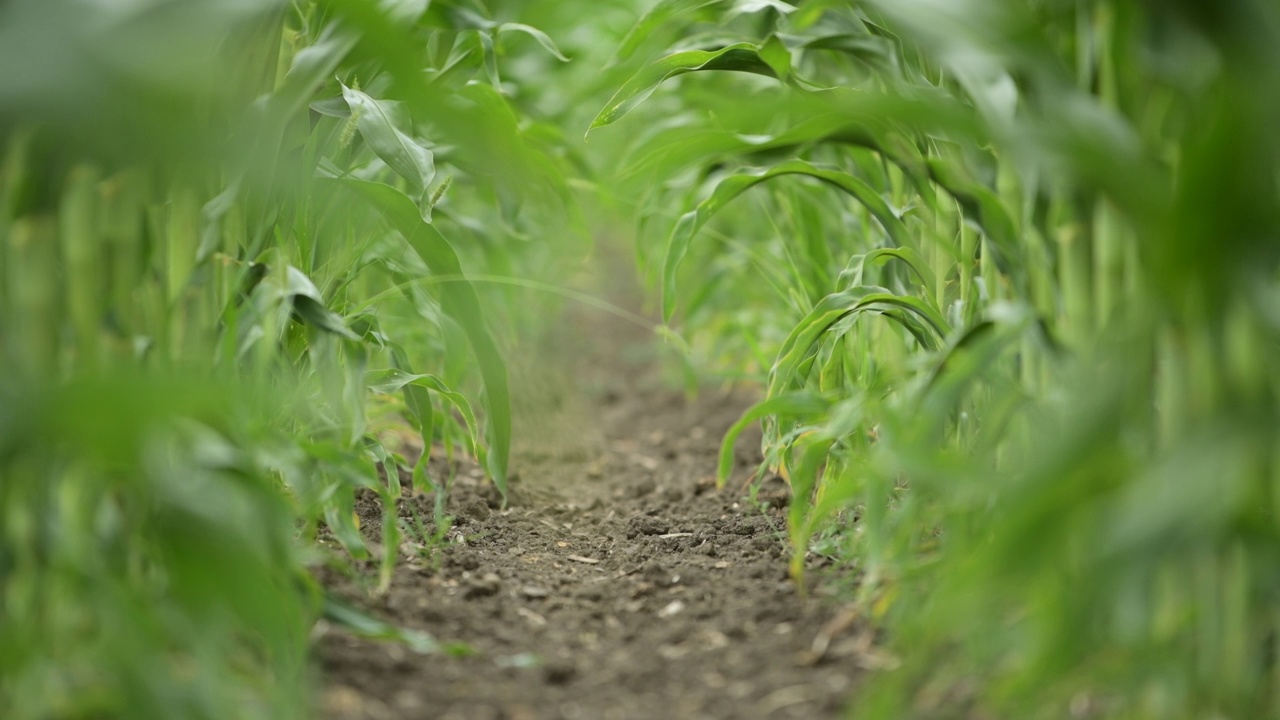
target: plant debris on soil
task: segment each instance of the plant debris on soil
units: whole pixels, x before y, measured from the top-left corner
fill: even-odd
[[[461,468],[448,495],[453,524],[434,548],[407,542],[388,592],[370,593],[377,568],[370,563],[363,581],[326,568],[320,578],[335,594],[381,618],[467,652],[417,654],[399,645],[361,639],[331,625],[318,628],[323,717],[333,720],[433,718],[467,720],[734,718],[839,718],[861,672],[886,661],[877,654],[872,628],[850,607],[838,602],[817,570],[805,595],[787,575],[786,483],[775,478],[749,494],[747,484],[759,462],[759,435],[739,441],[736,478],[717,491],[713,476],[722,434],[755,399],[742,391],[705,391],[693,400],[662,386],[643,352],[646,345],[613,333],[553,383],[542,369],[512,383],[525,391],[526,417],[517,416],[516,472],[507,506],[477,468]],[[371,492],[356,506],[366,535],[377,543],[382,510]],[[422,494],[402,500],[401,515],[431,520],[434,498]]]

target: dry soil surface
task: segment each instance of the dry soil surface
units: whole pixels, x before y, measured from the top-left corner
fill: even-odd
[[[815,567],[805,596],[788,577],[785,532],[786,483],[767,481],[752,500],[745,488],[759,460],[759,435],[739,442],[735,477],[724,490],[716,490],[713,477],[721,436],[754,398],[741,391],[708,388],[692,399],[670,388],[655,371],[653,340],[596,319],[566,325],[564,336],[513,368],[517,399],[516,474],[506,506],[474,467],[459,464],[447,507],[455,519],[442,544],[425,552],[410,540],[387,594],[368,593],[369,582],[327,570],[320,577],[338,595],[384,619],[472,649],[471,656],[419,655],[395,644],[364,640],[322,624],[317,641],[322,673],[321,713],[327,720],[448,718],[460,720],[758,718],[838,718],[862,670],[874,656],[873,632],[826,587],[844,579]],[[382,509],[371,494],[360,499],[358,510],[370,539],[377,543]],[[401,503],[400,516],[430,519],[433,497],[422,493]],[[376,567],[356,568],[371,577]]]

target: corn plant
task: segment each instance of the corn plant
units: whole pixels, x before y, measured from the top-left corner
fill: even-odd
[[[530,25],[498,21],[480,2],[199,2],[182,3],[12,2],[0,7],[0,458],[0,702],[8,717],[308,717],[307,634],[322,611],[381,636],[396,633],[327,604],[303,569],[322,528],[356,558],[369,557],[353,512],[355,489],[368,487],[384,502],[380,587],[388,585],[399,551],[399,469],[405,466],[419,489],[446,490],[447,477],[431,477],[426,461],[436,452],[473,454],[505,494],[510,444],[509,390],[502,342],[489,319],[518,313],[500,293],[476,289],[469,274],[555,262],[545,243],[512,242],[571,229],[572,216],[559,162],[528,138],[503,65],[512,56],[565,59],[551,38]],[[407,456],[394,440],[406,423],[419,435],[420,457]]]
[[[800,581],[811,548],[861,567],[861,607],[889,630],[899,667],[862,690],[857,717],[1276,717],[1274,569],[1277,400],[1274,315],[1280,223],[1275,127],[1280,117],[1275,51],[1280,14],[1259,3],[1149,5],[1125,2],[699,2],[663,0],[639,18],[616,58],[633,71],[591,124],[592,137],[651,113],[621,161],[620,186],[630,188],[642,223],[637,255],[660,291],[663,319],[689,327],[703,355],[727,373],[757,378],[767,393],[726,438],[723,482],[737,431],[763,420],[766,466],[791,482],[792,573]]]

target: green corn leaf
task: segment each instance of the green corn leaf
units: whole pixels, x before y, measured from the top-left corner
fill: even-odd
[[[614,123],[648,98],[657,87],[666,80],[689,72],[717,70],[753,73],[778,78],[777,72],[761,55],[761,46],[742,41],[714,51],[693,50],[675,53],[647,65],[626,82],[612,97],[590,125],[588,131]]]
[[[262,263],[252,265],[252,272],[245,278],[254,284],[245,289],[254,297],[255,316],[260,319],[263,315],[285,303],[302,322],[353,341],[360,341],[360,337],[347,328],[343,317],[326,308],[322,295],[315,285],[303,272],[292,266],[287,266],[283,279],[276,273],[271,272],[268,266]]]
[[[801,384],[813,362],[813,351],[820,338],[837,323],[853,314],[869,311],[878,311],[910,331],[927,347],[934,347],[938,343],[933,334],[940,336],[947,332],[948,324],[937,310],[915,297],[897,295],[883,288],[862,286],[827,296],[794,328],[784,343],[770,372],[769,395],[780,395]],[[924,320],[930,326],[927,332],[914,324],[917,317]],[[894,310],[907,311],[905,315]]]
[[[506,365],[486,323],[478,295],[472,283],[463,281],[439,284],[441,307],[464,331],[475,355],[485,385],[489,455],[488,469],[496,485],[505,498],[507,490],[507,473],[511,436],[510,396]],[[343,177],[337,181],[378,209],[386,220],[400,233],[434,274],[448,276],[464,276],[459,258],[448,240],[432,225],[424,221],[413,201],[396,189],[384,184]]]
[[[406,404],[417,426],[422,443],[422,455],[419,462],[425,469],[426,461],[431,454],[435,431],[435,410],[427,390],[419,386],[410,385],[403,388]],[[473,454],[475,454],[475,442],[473,438]]]
[[[411,415],[410,420],[414,422],[421,438],[423,451],[419,462],[425,469],[425,463],[431,452],[435,431],[435,411],[428,388],[410,383],[404,385],[401,389]],[[390,343],[393,361],[398,371],[407,377],[412,374],[399,369],[411,367],[407,352],[398,344]],[[478,458],[476,432],[473,425],[468,428],[468,434],[471,439],[471,450]],[[370,382],[370,378],[366,375],[366,386],[377,393],[377,382]],[[422,487],[418,483],[418,477],[415,473],[415,486]],[[402,277],[399,273],[396,278]],[[467,404],[468,411],[471,406]]]
[[[846,270],[841,273],[840,284],[846,288],[865,284],[864,279],[864,271],[868,264],[884,265],[891,260],[898,260],[906,265],[924,288],[928,297],[936,297],[934,274],[928,271],[928,265],[916,251],[909,247],[898,247],[894,248],[880,248],[859,256],[855,256]]]
[[[468,68],[473,64],[466,61],[477,52],[483,52],[478,36],[479,32],[469,31],[459,32],[455,37],[451,48],[443,63],[431,71],[429,76],[433,85],[448,86],[464,83],[463,70]]]
[[[731,18],[738,15],[755,13],[770,9],[775,10],[781,14],[786,15],[795,11],[797,7],[778,0],[736,0],[734,6],[729,14]]]
[[[344,119],[351,117],[351,112],[350,107],[346,101],[341,95],[333,97],[314,101],[309,105],[309,109],[321,115],[337,118]]]
[[[627,167],[627,174],[637,174],[657,166],[665,173],[677,173],[680,169],[730,155],[764,154],[799,154],[820,145],[850,145],[871,150],[901,169],[926,203],[934,196],[927,163],[908,131],[915,129],[985,142],[981,128],[974,123],[972,113],[953,99],[929,93],[921,93],[905,98],[892,93],[856,92],[840,88],[817,93],[786,92],[779,97],[799,120],[780,131],[754,134],[742,134],[720,129],[678,127],[650,142],[645,142],[643,155]],[[751,124],[776,125],[776,114],[768,103],[761,103],[766,109],[736,106],[733,110]]]
[[[428,374],[411,374],[398,369],[388,369],[366,372],[365,385],[374,393],[390,394],[415,387],[431,390],[439,395],[457,409],[462,416],[470,435],[473,454],[479,446],[475,416],[470,402],[461,394],[450,389],[447,384],[437,376]]]
[[[957,163],[939,158],[930,158],[927,162],[929,174],[937,183],[957,200],[972,219],[976,220],[997,251],[995,259],[1001,270],[1015,277],[1021,277],[1025,274],[1026,263],[1015,223],[997,194],[970,177]]]
[[[892,43],[884,38],[869,34],[847,33],[839,33],[810,38],[786,35],[780,35],[783,39],[807,50],[826,50],[844,53],[861,61],[874,68],[881,70],[889,70],[896,67],[896,57]]]
[[[490,85],[496,90],[501,90],[501,81],[497,61],[497,53],[493,35],[491,30],[475,30],[482,52],[483,66]]]
[[[325,593],[323,608],[324,618],[341,626],[354,634],[368,639],[388,641],[399,643],[420,654],[431,654],[440,651],[440,645],[428,635],[420,632],[406,629],[374,618],[365,612],[352,606],[329,593]]]
[[[448,18],[446,25],[456,30],[474,29],[491,30],[495,28],[497,23],[486,16],[487,12],[483,10],[483,6],[478,3],[473,3],[474,9],[463,7],[456,3],[439,3],[445,10],[445,14]]]
[[[615,65],[629,58],[652,36],[655,31],[673,19],[710,6],[724,4],[725,0],[661,0],[643,14],[629,30],[617,49],[610,65]]]
[[[358,39],[354,34],[343,30],[335,23],[325,28],[316,42],[302,49],[295,55],[291,66],[281,85],[268,100],[268,107],[271,115],[282,118],[292,117],[310,101],[318,87],[324,83],[356,44]]]
[[[209,201],[201,209],[201,233],[200,242],[196,255],[196,261],[197,265],[205,263],[214,252],[219,249],[219,244],[223,242],[223,221],[238,200],[239,192],[239,183],[232,183],[229,187]]]
[[[363,92],[343,85],[343,96],[356,120],[361,136],[373,151],[391,168],[408,182],[413,197],[421,199],[435,176],[434,154],[411,137],[405,130],[411,130],[412,124],[405,109],[401,103],[375,99]]]
[[[309,278],[294,266],[288,266],[284,294],[291,300],[293,309],[304,322],[324,330],[354,341],[359,341],[360,337],[347,328],[342,317],[326,308],[319,290]]]
[[[827,400],[816,394],[804,392],[797,392],[770,397],[749,408],[727,431],[721,445],[717,474],[717,487],[723,487],[732,471],[734,456],[734,444],[743,431],[753,423],[770,416],[813,416],[823,413],[831,406]]]
[[[810,518],[813,510],[813,498],[834,440],[820,435],[801,438],[791,450],[791,456],[799,454],[799,459],[789,474],[792,492],[788,516],[789,537],[793,550],[789,570],[791,577],[803,587],[804,559],[807,553],[811,532]]]
[[[936,334],[940,338],[947,336],[950,330],[950,324],[936,307],[926,300],[910,295],[902,295],[891,293],[874,293],[863,298],[857,309],[872,308],[879,306],[894,306],[909,311],[925,321]]]
[[[923,321],[919,314],[907,311],[900,307],[886,306],[882,305],[859,308],[871,310],[878,314],[893,320],[904,329],[908,331],[922,348],[929,349],[936,349],[939,345],[938,335],[933,324]]]
[[[759,53],[760,58],[770,67],[777,78],[785,82],[791,79],[793,58],[791,52],[776,35],[772,35],[760,46]]]
[[[426,12],[431,0],[378,0],[378,4],[390,19],[397,23],[410,26],[417,22]]]
[[[324,511],[326,524],[340,543],[354,558],[363,560],[369,558],[369,553],[357,526],[354,511],[354,496],[349,492],[336,492],[325,505]]]
[[[381,523],[382,536],[381,540],[382,554],[379,565],[379,581],[377,587],[378,594],[385,594],[391,585],[398,558],[401,535],[396,500],[401,494],[401,490],[398,473],[393,465],[384,465],[387,475],[386,485],[380,488],[383,508]]]
[[[731,201],[755,185],[776,177],[787,175],[800,175],[815,178],[844,191],[866,207],[880,223],[894,244],[902,244],[907,238],[906,228],[891,208],[877,192],[861,179],[841,171],[817,166],[802,160],[793,160],[768,168],[740,173],[729,177],[719,183],[710,196],[678,221],[667,243],[663,266],[663,321],[670,321],[675,309],[676,274],[693,238],[708,221]]]
[[[534,27],[519,23],[503,23],[498,26],[496,30],[499,35],[513,32],[526,34],[532,38],[551,55],[562,62],[568,62],[569,58],[562,53],[554,41],[544,32]]]
[[[263,127],[251,143],[246,145],[245,164],[267,167],[280,153],[289,123],[313,101],[316,90],[333,74],[343,60],[358,43],[358,35],[342,28],[339,23],[331,23],[324,28],[316,42],[302,49],[294,56],[292,64],[282,83],[266,100],[262,114],[265,120]]]

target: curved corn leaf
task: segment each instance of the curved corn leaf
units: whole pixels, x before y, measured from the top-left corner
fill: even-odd
[[[878,306],[893,306],[907,310],[926,322],[939,338],[945,337],[949,333],[950,325],[943,315],[929,302],[918,297],[910,295],[901,295],[885,292],[865,296],[856,309],[871,308]],[[924,345],[929,346],[929,342]]]
[[[472,454],[477,454],[480,446],[474,413],[470,402],[461,394],[449,388],[447,384],[437,376],[428,374],[412,374],[395,368],[373,371],[365,373],[365,383],[369,390],[376,393],[389,394],[412,388],[424,388],[435,392],[457,409],[462,416],[468,431]],[[423,452],[429,452],[430,448],[426,447]]]
[[[402,389],[406,405],[411,415],[411,421],[415,422],[422,444],[422,452],[415,466],[413,477],[414,486],[424,490],[428,489],[429,479],[426,472],[426,466],[432,450],[435,434],[435,409],[428,390],[420,386],[409,384]]]
[[[717,487],[723,487],[732,471],[733,466],[735,442],[742,432],[753,423],[765,417],[786,415],[801,416],[821,414],[829,408],[830,403],[820,395],[806,392],[796,392],[768,398],[749,408],[726,432],[721,445],[717,474]]]
[[[544,32],[534,27],[520,23],[504,23],[497,26],[496,31],[499,35],[504,33],[515,32],[526,34],[532,38],[545,50],[554,57],[562,62],[568,62],[569,58],[562,53],[554,41]]]
[[[728,203],[752,187],[769,179],[785,175],[802,175],[815,178],[842,190],[864,205],[880,223],[894,244],[902,244],[907,238],[906,228],[884,199],[870,186],[859,178],[838,170],[819,167],[802,160],[793,160],[768,168],[736,174],[720,182],[709,197],[678,221],[667,243],[663,266],[663,320],[669,323],[675,308],[676,274],[693,238],[708,221]]]
[[[759,56],[773,71],[774,75],[779,79],[785,82],[791,80],[793,60],[791,52],[781,40],[775,35],[771,35],[760,45]]]
[[[667,79],[691,72],[709,70],[717,70],[745,72],[780,78],[773,65],[761,55],[762,46],[742,41],[714,51],[693,50],[675,53],[647,65],[626,82],[612,97],[590,125],[588,131],[611,124],[625,115],[649,97],[656,88]],[[778,62],[776,51],[766,51],[768,55]]]
[[[506,365],[486,323],[478,295],[470,282],[463,281],[439,284],[440,306],[464,331],[475,355],[485,385],[487,417],[488,470],[504,498],[507,491],[507,474],[511,437],[511,416],[509,384]],[[432,272],[437,275],[464,276],[459,258],[447,239],[433,226],[422,219],[415,204],[401,192],[385,184],[349,178],[335,180],[363,198],[382,213],[391,226],[401,234]]]
[[[407,113],[401,103],[375,99],[363,92],[342,85],[343,96],[356,120],[357,126],[362,137],[372,150],[394,171],[407,180],[414,197],[421,198],[435,176],[434,155],[405,132],[412,125]]]
[[[893,320],[911,334],[921,347],[928,349],[935,349],[939,343],[937,336],[929,324],[921,321],[918,315],[899,308],[879,306],[873,306],[867,308],[887,317]]]
[[[490,30],[478,30],[473,31],[477,36],[482,52],[483,66],[490,85],[496,90],[501,88],[501,81],[497,61],[497,53],[493,36]]]
[[[733,110],[742,121],[735,123],[740,127],[760,126],[771,130],[763,133],[741,134],[702,127],[694,131],[697,137],[689,137],[691,128],[673,129],[674,141],[645,143],[643,159],[628,168],[628,173],[635,173],[650,164],[673,155],[683,159],[676,166],[695,163],[720,154],[773,150],[777,152],[799,152],[824,143],[852,145],[872,150],[902,169],[916,189],[927,199],[929,194],[929,170],[912,134],[917,132],[954,138],[970,138],[977,144],[989,143],[986,130],[974,120],[972,110],[948,96],[931,92],[917,93],[908,98],[893,93],[837,88],[821,92],[789,92],[776,98],[776,103],[761,102],[759,107],[734,106]],[[779,114],[777,103],[785,103],[789,116],[797,119],[780,131],[775,131]]]
[[[253,299],[254,311],[258,317],[286,302],[299,321],[353,341],[360,341],[360,337],[347,328],[343,317],[325,307],[321,293],[312,281],[300,270],[292,266],[287,266],[283,279],[271,272],[265,264],[256,264],[248,277],[253,284],[247,289]],[[243,331],[247,331],[256,324],[256,316],[252,321],[244,323]]]
[[[867,33],[837,33],[808,38],[783,35],[783,39],[793,43],[799,47],[811,50],[827,50],[841,52],[864,62],[874,68],[883,70],[896,68],[897,57],[892,43],[884,38]]]
[[[883,288],[862,286],[827,296],[794,328],[784,343],[770,372],[769,396],[781,395],[802,383],[814,359],[813,351],[820,338],[838,322],[853,314],[868,311],[877,311],[894,320],[916,336],[925,347],[937,347],[937,338],[946,335],[948,325],[940,312],[919,298],[897,295]],[[917,319],[924,320],[930,332],[922,332],[917,323]]]
[[[852,287],[864,284],[864,271],[868,264],[884,265],[891,259],[899,260],[907,266],[925,289],[928,297],[936,297],[936,283],[933,274],[928,272],[929,266],[915,250],[909,247],[896,247],[892,248],[880,248],[853,258],[846,270],[842,271],[840,281],[841,287]]]

